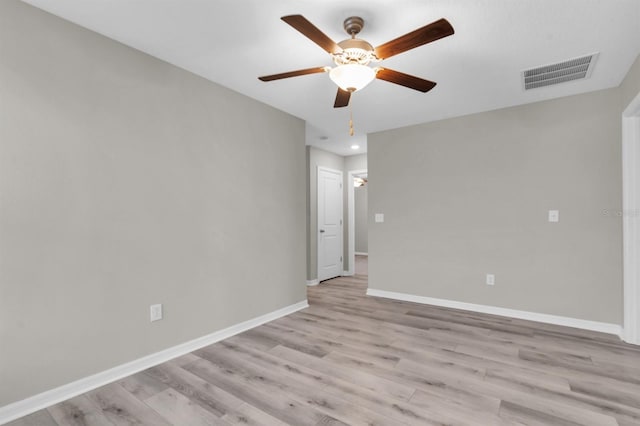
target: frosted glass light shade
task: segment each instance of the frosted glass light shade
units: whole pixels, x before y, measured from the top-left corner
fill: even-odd
[[[367,66],[358,64],[347,64],[345,65],[340,65],[332,69],[329,74],[332,81],[340,87],[341,89],[352,92],[360,90],[370,83],[375,77],[375,71],[371,68]]]

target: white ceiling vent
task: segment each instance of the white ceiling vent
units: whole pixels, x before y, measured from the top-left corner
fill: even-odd
[[[573,80],[588,78],[591,74],[598,55],[598,52],[590,55],[536,68],[523,71],[522,74],[524,89],[527,90],[545,86],[553,85]]]

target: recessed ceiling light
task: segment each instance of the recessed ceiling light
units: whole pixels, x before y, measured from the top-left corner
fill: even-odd
[[[351,144],[351,149],[356,150],[360,148],[360,146],[356,144],[352,145]]]

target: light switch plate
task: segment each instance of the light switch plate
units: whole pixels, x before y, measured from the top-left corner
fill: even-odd
[[[150,306],[150,321],[152,322],[160,320],[164,317],[163,316],[162,304],[155,304]]]
[[[495,283],[495,275],[493,274],[486,274],[486,284],[489,285],[493,286]]]
[[[375,216],[375,222],[378,223],[383,223],[384,221],[384,214],[380,213],[376,213]]]
[[[549,210],[548,213],[548,221],[551,222],[559,222],[559,210]]]

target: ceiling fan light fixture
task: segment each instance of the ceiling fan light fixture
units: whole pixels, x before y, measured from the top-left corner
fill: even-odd
[[[372,81],[375,79],[376,74],[374,70],[368,66],[357,64],[344,64],[331,69],[329,75],[332,81],[342,89],[346,91],[353,92],[360,90],[368,85]]]

